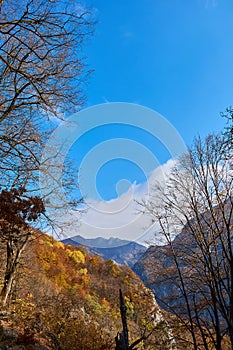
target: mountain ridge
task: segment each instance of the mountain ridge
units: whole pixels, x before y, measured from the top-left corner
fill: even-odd
[[[112,260],[118,264],[122,265],[126,265],[132,267],[140,258],[147,248],[144,246],[132,241],[121,240],[117,238],[112,238],[108,239],[100,237],[93,239],[86,239],[80,236],[74,236],[61,241],[66,244],[70,244],[74,246],[82,246],[90,252],[101,257],[105,260]],[[94,244],[100,244],[101,242],[105,243],[105,247],[94,246]],[[115,243],[120,244],[116,246]],[[111,246],[112,243],[115,246]]]
[[[126,240],[122,240],[116,237],[105,238],[100,236],[99,236],[95,238],[85,238],[80,235],[76,235],[76,236],[69,237],[66,239],[62,240],[62,242],[64,242],[68,239],[69,239],[75,242],[88,247],[103,248],[108,248],[122,246],[122,245],[130,243],[132,241]]]

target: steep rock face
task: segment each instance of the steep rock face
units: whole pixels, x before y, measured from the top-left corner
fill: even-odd
[[[63,240],[63,243],[70,244],[77,246],[82,246],[92,253],[101,257],[106,260],[112,260],[121,265],[127,265],[131,267],[141,258],[142,254],[146,251],[146,247],[134,242],[125,241],[117,239],[108,239],[110,240],[100,238],[96,239],[89,239],[87,240],[78,235],[78,242],[74,237]],[[97,246],[93,245],[97,243]]]
[[[134,272],[138,275],[148,288],[150,288],[154,293],[157,301],[159,305],[163,307],[165,306],[162,302],[163,299],[171,294],[173,288],[175,288],[172,278],[173,277],[168,275],[164,276],[161,272],[165,269],[170,269],[171,274],[173,270],[173,262],[171,258],[168,254],[169,250],[169,246],[150,246],[147,250],[142,256],[135,264],[132,268]]]
[[[172,245],[156,246],[151,246],[148,249],[131,269],[138,275],[148,288],[150,288],[154,293],[157,303],[163,308],[170,311],[172,311],[174,306],[177,312],[186,312],[184,296],[181,290],[181,285],[179,275],[174,258],[174,253],[175,255],[186,286],[189,285],[190,290],[197,288],[197,286],[192,285],[192,277],[198,275],[198,259],[194,258],[200,253],[199,249],[193,239],[187,225],[185,225],[181,232],[174,238]]]
[[[177,312],[183,313],[187,313],[185,306],[185,298],[184,294],[187,293],[187,299],[192,307],[201,304],[202,300],[205,300],[205,306],[202,305],[203,317],[208,319],[209,310],[211,309],[211,283],[209,277],[216,278],[218,284],[225,284],[221,291],[223,299],[228,303],[229,293],[228,282],[231,278],[229,271],[230,269],[231,251],[233,247],[233,217],[232,202],[224,202],[224,207],[216,206],[212,212],[208,211],[199,214],[199,220],[192,218],[186,223],[180,233],[176,236],[171,244],[160,246],[151,246],[136,263],[132,268],[135,273],[140,277],[147,287],[153,290],[156,300],[160,306],[170,311],[176,309]],[[179,271],[182,276],[185,292],[180,282]],[[222,315],[220,310],[220,317],[222,320]]]

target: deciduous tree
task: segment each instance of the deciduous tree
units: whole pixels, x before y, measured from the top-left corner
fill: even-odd
[[[83,91],[83,83],[86,73],[82,46],[85,39],[92,31],[92,24],[91,13],[76,1],[62,0],[25,0],[18,2],[11,0],[3,0],[0,5],[0,84],[1,88],[0,117],[0,122],[7,118],[16,121],[19,115],[38,117],[41,118],[49,114],[60,116],[71,108],[80,108],[84,100]]]
[[[151,201],[143,204],[146,212],[153,216],[160,226],[160,232],[165,240],[165,246],[157,249],[158,264],[155,268],[153,286],[155,293],[160,290],[158,297],[163,306],[175,313],[192,336],[192,349],[213,349],[222,350],[224,342],[228,339],[233,349],[233,249],[232,244],[233,222],[233,183],[232,170],[229,159],[225,156],[225,144],[222,136],[209,135],[203,142],[199,137],[195,140],[193,148],[177,162],[165,185],[156,184]]]
[[[1,175],[0,184],[2,188],[10,189],[12,187],[22,186],[31,191],[39,190],[38,179],[39,168],[49,176],[48,167],[63,167],[59,162],[59,154],[56,160],[51,163],[48,158],[41,167],[41,155],[44,145],[55,126],[53,117],[65,119],[67,112],[79,110],[85,101],[85,86],[86,78],[90,71],[87,67],[85,57],[83,53],[83,46],[92,32],[94,23],[92,13],[81,4],[71,0],[23,0],[19,2],[11,0],[2,0],[0,4],[0,142],[0,165]],[[78,181],[73,181],[77,172],[72,173],[74,168],[64,164],[63,178],[59,178],[57,186],[62,186],[71,192],[76,186]],[[55,203],[61,207],[65,203]]]
[[[1,292],[2,302],[4,306],[11,290],[12,284],[21,255],[29,239],[33,233],[33,228],[31,227],[31,223],[35,222],[44,211],[44,204],[38,196],[32,197],[27,196],[24,188],[17,189],[13,188],[9,191],[2,190],[0,194],[0,240],[6,244],[6,267],[4,279],[4,284]]]

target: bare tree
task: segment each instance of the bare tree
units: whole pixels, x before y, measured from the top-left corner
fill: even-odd
[[[0,122],[6,118],[17,119],[18,115],[33,115],[41,118],[45,115],[52,114],[58,116],[73,108],[79,109],[84,102],[83,89],[83,84],[86,73],[82,49],[83,41],[92,31],[93,22],[91,18],[91,13],[75,1],[63,0],[48,1],[44,0],[25,0],[18,2],[11,0],[6,0],[1,3],[0,22],[0,83],[1,89]]]
[[[79,110],[85,101],[84,85],[90,70],[87,69],[84,55],[82,51],[84,44],[93,30],[94,23],[91,12],[78,2],[70,0],[25,0],[18,2],[11,0],[0,1],[0,130],[0,137],[1,141],[0,152],[1,186],[7,188],[22,185],[32,191],[38,190],[38,170],[40,165],[43,146],[54,126],[49,120],[54,116],[64,119],[66,111]],[[69,166],[64,167],[64,176],[58,182],[71,191],[76,187],[77,183],[69,176],[74,168]],[[59,149],[57,159],[52,163],[48,161],[41,168],[44,172],[48,166],[59,167],[63,166],[59,163]],[[75,178],[76,171],[72,177]]]
[[[225,128],[223,133],[225,141],[225,143],[226,153],[230,153],[232,157],[233,143],[233,109],[232,107],[228,107],[225,112],[221,113],[221,116],[225,118],[227,122],[227,124]]]
[[[233,208],[232,186],[233,182],[232,171],[229,160],[225,156],[225,146],[222,136],[209,135],[204,142],[199,137],[195,140],[193,148],[184,156],[180,159],[174,168],[165,186],[157,184],[154,191],[154,198],[148,203],[143,203],[146,212],[153,216],[159,223],[162,235],[166,242],[166,246],[158,247],[153,251],[159,263],[150,277],[156,297],[164,307],[175,313],[191,335],[193,349],[213,349],[222,350],[224,342],[229,341],[233,349],[233,252],[232,248]]]
[[[24,115],[24,118],[18,117],[17,122],[12,122],[6,119],[0,124],[0,169],[1,173],[0,186],[3,188],[8,188],[18,186],[29,186],[33,189],[32,182],[35,183],[36,173],[40,163],[40,151],[43,146],[44,137],[43,133],[39,132],[34,121]]]
[[[84,104],[84,83],[89,72],[85,66],[85,59],[82,52],[83,43],[92,32],[93,24],[91,13],[75,1],[65,0],[24,0],[19,3],[12,0],[4,0],[0,4],[0,89],[1,155],[1,168],[5,178],[9,175],[14,185],[17,177],[22,182],[22,174],[27,175],[28,180],[32,170],[37,170],[42,146],[48,133],[52,131],[52,125],[47,122],[51,115],[64,118],[66,111],[77,110]]]

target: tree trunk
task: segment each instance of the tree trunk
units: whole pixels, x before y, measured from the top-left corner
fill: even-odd
[[[8,240],[7,245],[7,258],[6,269],[4,279],[4,284],[1,292],[0,295],[2,299],[2,305],[5,306],[12,288],[12,284],[14,279],[17,268],[18,263],[22,252],[26,245],[28,240],[28,237],[26,237],[25,241],[18,247],[14,249],[13,246],[13,242]]]
[[[128,350],[129,346],[128,331],[127,320],[126,311],[126,307],[125,303],[121,289],[120,290],[120,306],[121,316],[123,328],[123,336],[124,346],[124,350]]]
[[[121,333],[117,333],[117,337],[116,335],[115,340],[116,345],[115,350],[136,350],[135,346],[142,342],[142,341],[146,339],[146,336],[144,335],[138,339],[130,345],[129,344],[128,329],[127,320],[127,316],[126,312],[127,310],[121,288],[120,291],[120,307],[122,324],[123,330]]]
[[[129,350],[128,331],[127,320],[126,311],[126,307],[122,292],[120,288],[120,304],[121,318],[122,322],[123,330],[120,334],[119,332],[115,338],[116,345],[115,350]]]

